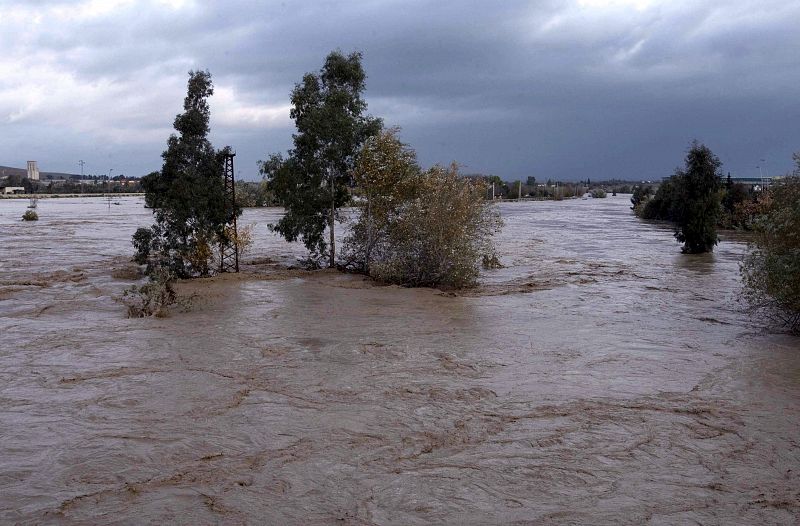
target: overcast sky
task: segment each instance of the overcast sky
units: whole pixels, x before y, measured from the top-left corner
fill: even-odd
[[[679,165],[692,138],[706,142],[735,176],[755,176],[761,164],[771,176],[791,169],[791,152],[800,150],[800,2],[787,0],[685,1],[681,0],[467,1],[382,0],[354,1],[279,1],[107,0],[100,1],[0,0],[0,165],[24,167],[27,160],[38,160],[41,171],[79,172],[78,159],[86,160],[85,172],[139,175],[158,169],[175,114],[180,113],[189,69],[210,69],[216,88],[212,101],[212,140],[218,148],[230,143],[237,151],[237,169],[245,179],[258,179],[257,160],[290,147],[293,124],[289,118],[289,93],[305,72],[318,70],[330,50],[362,51],[367,75],[368,112],[402,128],[402,138],[417,150],[422,165],[459,161],[467,172],[494,173],[508,180],[527,177],[653,179],[669,174]]]

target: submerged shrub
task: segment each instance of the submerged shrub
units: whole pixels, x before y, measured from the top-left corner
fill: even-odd
[[[503,266],[496,254],[489,255],[485,254],[482,259],[482,267],[485,269],[496,269],[503,268]]]
[[[636,186],[633,191],[633,194],[631,198],[632,207],[631,208],[637,216],[641,217],[647,203],[652,196],[652,186]]]
[[[743,295],[750,305],[783,324],[796,333],[800,333],[800,177],[795,176],[786,179],[771,189],[771,199],[767,206],[766,213],[755,221],[755,238],[741,266],[744,285]],[[800,173],[800,159],[797,166]]]
[[[460,177],[455,166],[447,168],[436,166],[420,175],[418,196],[406,203],[389,224],[384,242],[378,245],[377,256],[371,267],[370,275],[382,281],[413,286],[427,286],[449,288],[459,288],[475,286],[483,256],[493,257],[494,249],[491,237],[500,227],[499,214],[483,200],[484,188]]]
[[[175,277],[164,267],[150,273],[150,279],[146,284],[132,286],[124,291],[122,301],[128,308],[128,317],[138,318],[151,316],[166,317],[168,307],[177,303],[178,299],[174,287]]]
[[[591,196],[594,198],[606,198],[607,194],[605,190],[603,189],[596,189],[591,191]]]
[[[38,218],[38,214],[32,209],[29,209],[23,214],[22,219],[24,221],[36,221],[40,218]]]
[[[475,285],[485,256],[489,262],[495,258],[492,236],[502,225],[499,215],[484,199],[486,188],[482,184],[460,177],[455,163],[448,168],[436,166],[424,172],[419,169],[413,150],[402,144],[396,136],[397,130],[388,130],[365,142],[354,175],[366,198],[345,242],[347,266],[359,270],[380,281],[411,286],[425,286],[445,288],[461,288]]]

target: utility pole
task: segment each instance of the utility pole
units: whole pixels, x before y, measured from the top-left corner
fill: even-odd
[[[520,179],[518,182],[518,200],[521,201],[521,194],[522,184]]]

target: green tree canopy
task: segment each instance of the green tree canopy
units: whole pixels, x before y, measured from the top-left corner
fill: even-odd
[[[362,96],[365,86],[366,75],[361,65],[362,55],[357,52],[347,55],[336,50],[328,55],[320,73],[307,73],[291,94],[292,109],[290,113],[298,131],[293,135],[294,148],[290,150],[287,158],[274,154],[261,163],[261,172],[269,182],[272,191],[286,209],[286,214],[272,228],[289,241],[301,239],[315,260],[327,255],[331,268],[335,265],[335,231],[336,210],[349,200],[348,188],[352,183],[352,171],[359,148],[367,137],[377,134],[381,128],[381,121],[365,114],[367,105]],[[325,242],[324,235],[326,225],[329,232],[329,242]]]
[[[420,171],[414,151],[398,139],[396,129],[389,129],[365,142],[355,170],[356,179],[366,198],[355,218],[345,243],[347,265],[381,281],[406,285],[458,288],[476,285],[481,260],[496,261],[492,239],[502,223],[497,212],[485,199],[485,186],[483,182],[461,177],[455,164],[445,168],[437,165],[425,171]]]
[[[674,181],[678,198],[674,201],[675,207],[674,213],[678,224],[675,238],[684,244],[683,249],[684,253],[701,253],[711,251],[718,241],[716,227],[720,212],[720,200],[721,176],[718,170],[722,164],[709,148],[694,140],[685,159],[685,168],[676,170]]]
[[[404,204],[417,194],[421,170],[417,162],[414,150],[401,142],[397,136],[399,129],[391,128],[367,139],[363,146],[354,170],[355,183],[365,196],[366,202],[357,221],[352,224],[346,247],[347,265],[369,274],[372,249],[384,239],[389,219],[397,215]]]
[[[209,71],[190,71],[183,113],[176,116],[174,126],[177,133],[170,136],[162,156],[164,163],[160,172],[153,172],[142,179],[146,204],[154,210],[156,223],[150,228],[138,229],[132,240],[137,251],[134,260],[140,263],[148,263],[150,267],[167,266],[171,272],[180,277],[208,274],[213,256],[212,245],[219,242],[225,234],[225,226],[240,210],[231,210],[226,203],[222,175],[222,162],[228,149],[216,152],[207,137],[210,130],[210,113],[208,98],[214,93]]]
[[[800,335],[800,154],[795,154],[796,169],[792,175],[781,180],[767,190],[764,213],[755,221],[755,236],[741,267],[745,287],[743,293],[751,305],[782,322],[796,333]]]

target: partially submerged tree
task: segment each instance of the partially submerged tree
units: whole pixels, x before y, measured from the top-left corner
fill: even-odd
[[[652,187],[648,185],[638,185],[634,187],[631,199],[632,206],[631,208],[637,216],[641,216],[647,203],[652,196]]]
[[[720,200],[721,178],[718,172],[721,162],[706,146],[694,141],[688,151],[683,169],[678,168],[673,176],[662,182],[653,196],[649,197],[649,191],[636,189],[632,198],[633,208],[637,215],[645,219],[667,220],[676,223],[675,237],[684,244],[683,253],[699,253],[711,251],[717,242],[716,226],[720,219],[721,205]]]
[[[721,177],[719,171],[720,161],[706,145],[693,141],[685,160],[685,169],[676,171],[676,180],[678,196],[675,213],[678,225],[675,237],[684,244],[683,252],[692,254],[712,251],[718,241],[716,229],[720,211],[720,197]]]
[[[460,288],[475,285],[482,260],[493,260],[494,250],[491,237],[502,226],[498,213],[485,199],[485,186],[459,176],[456,164],[447,168],[436,166],[424,172],[420,171],[413,151],[399,141],[394,130],[388,130],[364,144],[355,172],[357,181],[366,197],[345,244],[351,266],[381,281],[409,286],[428,286],[446,288]]]
[[[148,275],[157,268],[166,267],[174,277],[188,277],[209,274],[214,255],[214,248],[226,235],[226,226],[241,209],[231,210],[225,200],[222,165],[227,149],[217,152],[208,140],[210,113],[208,98],[214,93],[210,73],[206,71],[191,71],[189,75],[187,95],[184,101],[184,112],[176,116],[174,126],[178,134],[169,136],[167,148],[162,155],[164,162],[162,170],[145,176],[142,181],[147,206],[153,208],[156,222],[152,227],[138,229],[132,239],[137,252],[133,261],[148,265]]]
[[[311,254],[311,259],[317,261],[327,255],[329,267],[336,266],[335,225],[338,209],[349,200],[348,186],[352,183],[352,171],[359,148],[367,138],[379,132],[382,122],[365,114],[367,105],[362,98],[366,76],[361,64],[362,55],[357,52],[346,55],[335,51],[329,54],[320,72],[306,74],[301,83],[296,85],[291,95],[292,109],[290,115],[295,122],[298,131],[293,135],[294,147],[286,158],[276,154],[261,163],[261,172],[269,182],[271,190],[286,209],[286,214],[272,228],[289,241],[301,239]],[[327,226],[329,237],[327,243],[323,235]]]
[[[351,226],[350,234],[346,242],[347,255],[350,260],[347,265],[369,274],[372,251],[376,245],[385,242],[390,221],[398,215],[408,200],[413,199],[419,190],[421,171],[414,151],[397,138],[398,129],[392,128],[366,140],[354,170],[354,181],[365,200],[356,221]]]
[[[793,175],[784,179],[770,189],[771,199],[766,200],[766,213],[755,221],[755,238],[742,264],[741,268],[745,287],[744,296],[753,307],[760,309],[783,323],[796,333],[800,333],[800,155],[794,154],[797,167]]]
[[[680,184],[679,175],[674,175],[661,183],[653,196],[648,194],[639,196],[641,200],[641,204],[635,209],[638,215],[644,219],[664,220],[678,223],[680,210],[678,205],[681,198],[680,191]],[[647,187],[649,191],[652,188]]]

